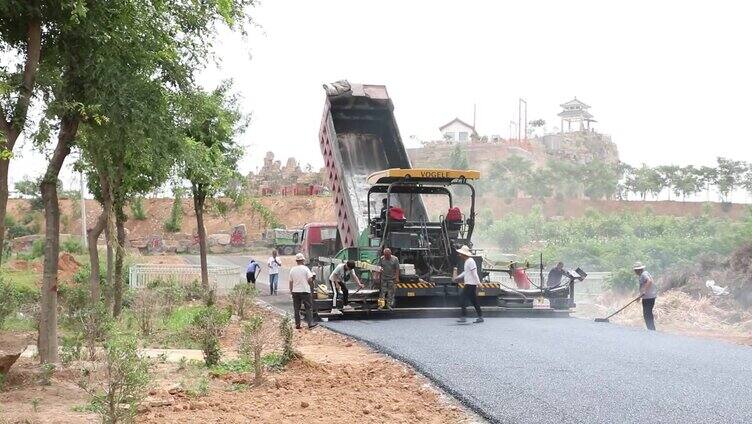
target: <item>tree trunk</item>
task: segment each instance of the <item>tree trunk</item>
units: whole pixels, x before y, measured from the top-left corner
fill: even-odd
[[[88,251],[90,262],[90,298],[91,306],[95,306],[99,302],[101,297],[100,286],[100,269],[98,249],[97,243],[98,239],[105,227],[107,217],[103,211],[99,216],[95,224],[92,228],[87,229],[87,237]]]
[[[207,254],[207,242],[206,231],[204,225],[203,215],[205,202],[205,194],[203,194],[199,188],[194,187],[193,192],[194,208],[196,216],[199,242],[202,288],[203,286],[206,290],[209,286]]]
[[[45,363],[54,363],[59,362],[57,332],[57,300],[58,282],[57,278],[58,264],[60,216],[57,189],[57,179],[65,159],[70,152],[72,144],[77,132],[80,119],[76,116],[64,116],[61,120],[61,126],[56,146],[40,186],[45,212],[45,241],[43,271],[43,279],[41,293],[41,308],[39,318],[39,328],[38,347],[40,362]]]
[[[113,238],[112,217],[112,201],[111,192],[109,192],[107,196],[103,196],[103,213],[106,213],[107,217],[104,228],[106,248],[106,267],[105,290],[105,307],[107,311],[110,311],[113,303],[113,283],[114,259],[112,245],[114,242]]]
[[[27,24],[27,49],[22,79],[22,83],[19,88],[18,97],[9,120],[4,111],[0,110],[0,126],[5,137],[4,147],[8,152],[12,152],[15,144],[25,125],[28,110],[35,84],[41,52],[41,22],[38,12],[39,5],[36,0],[29,5],[36,11]],[[0,264],[3,259],[5,236],[5,220],[9,192],[8,181],[10,158],[0,160]]]
[[[124,282],[123,270],[125,251],[124,247],[125,241],[125,229],[124,225],[126,218],[122,210],[123,205],[119,203],[116,207],[115,216],[116,222],[117,244],[114,270],[113,289],[114,304],[113,309],[113,317],[118,317],[122,309],[123,286]]]
[[[101,298],[101,293],[100,289],[101,281],[101,273],[98,247],[97,243],[100,236],[106,227],[108,216],[108,210],[102,201],[102,211],[93,227],[87,230],[87,238],[88,250],[90,261],[90,299],[92,307],[97,305]],[[103,198],[108,198],[110,190],[108,180],[104,172],[97,166],[97,172],[99,175],[100,187]]]

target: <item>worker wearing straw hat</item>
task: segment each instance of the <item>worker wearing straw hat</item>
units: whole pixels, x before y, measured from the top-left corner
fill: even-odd
[[[480,279],[478,274],[477,265],[468,246],[464,245],[456,251],[464,262],[464,269],[461,274],[457,275],[454,267],[455,281],[464,280],[464,286],[460,295],[461,301],[461,317],[457,322],[466,322],[466,307],[468,302],[472,303],[478,316],[474,323],[480,323],[484,322],[481,309],[477,297],[477,288],[480,283]]]
[[[639,290],[642,298],[643,316],[648,330],[655,330],[653,311],[657,294],[657,289],[652,277],[645,269],[645,265],[639,261],[634,264],[633,269],[639,280]]]

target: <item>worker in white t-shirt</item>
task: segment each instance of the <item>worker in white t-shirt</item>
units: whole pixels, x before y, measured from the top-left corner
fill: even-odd
[[[477,265],[468,246],[464,245],[456,251],[464,262],[464,269],[462,273],[456,276],[456,270],[454,267],[454,281],[464,280],[464,286],[460,294],[461,304],[461,317],[457,322],[466,322],[466,307],[468,302],[472,303],[478,316],[474,323],[480,323],[484,322],[481,309],[477,297],[477,288],[480,283],[480,279],[478,274]]]
[[[315,278],[315,276],[309,268],[304,265],[305,258],[301,252],[296,255],[296,261],[297,265],[290,270],[289,289],[292,295],[293,305],[293,311],[295,322],[295,329],[301,329],[300,316],[301,305],[305,307],[306,320],[309,329],[313,328],[317,326],[313,321],[311,287]]]
[[[272,250],[272,256],[268,259],[267,263],[269,270],[269,277],[270,295],[275,295],[277,294],[279,274],[281,265],[282,265],[276,250]]]

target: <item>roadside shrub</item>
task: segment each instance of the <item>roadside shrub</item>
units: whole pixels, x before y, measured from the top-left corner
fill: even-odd
[[[60,357],[62,363],[67,366],[72,362],[80,359],[82,354],[84,337],[81,333],[76,333],[67,336],[63,336]]]
[[[285,314],[281,320],[279,329],[283,344],[282,347],[282,351],[281,360],[283,366],[289,362],[296,357],[293,346],[293,332],[292,319],[289,314]]]
[[[167,315],[171,314],[176,306],[181,302],[184,297],[184,291],[182,286],[177,281],[173,280],[164,281],[162,280],[157,280],[147,285],[147,289],[153,291],[158,299],[161,309],[162,315]]]
[[[131,308],[140,333],[144,336],[149,336],[152,332],[154,328],[154,324],[158,309],[156,293],[148,288],[143,289],[139,290],[134,294],[133,301]]]
[[[149,383],[149,371],[148,362],[137,355],[137,341],[135,337],[123,335],[117,335],[104,342],[105,357],[103,365],[103,371],[96,381],[92,381],[93,372],[87,372],[88,380],[82,382],[81,386],[92,396],[91,408],[100,415],[103,423],[111,424],[123,422],[130,422],[136,414],[138,406],[146,395],[146,390]]]
[[[61,250],[72,254],[83,254],[84,248],[81,242],[78,238],[69,237],[62,242],[60,246]]]
[[[182,189],[176,188],[174,190],[174,198],[171,210],[170,216],[164,225],[165,230],[169,232],[177,232],[181,231],[183,214],[182,207]]]
[[[40,238],[32,242],[30,251],[27,253],[18,253],[18,258],[25,260],[33,260],[43,256],[44,252],[45,243],[44,239]]]
[[[103,340],[113,327],[114,323],[108,311],[100,304],[95,307],[90,307],[82,310],[78,318],[83,338],[87,346],[88,358],[91,362],[95,360],[96,352],[96,346],[99,341]]]
[[[132,215],[135,220],[140,220],[142,221],[147,219],[147,216],[143,206],[143,198],[139,197],[135,197],[131,203],[130,207]]]
[[[248,361],[252,361],[254,368],[254,380],[257,385],[263,380],[263,365],[261,357],[262,350],[272,339],[272,334],[263,326],[263,320],[261,316],[256,315],[250,318],[248,322],[244,323],[240,343],[240,354]]]
[[[6,319],[16,314],[21,302],[19,294],[15,287],[5,281],[5,277],[0,276],[0,327],[1,329]]]
[[[184,296],[184,301],[191,301],[200,300],[204,299],[205,295],[205,290],[201,284],[199,280],[193,280],[190,284],[183,286]]]
[[[258,292],[256,288],[249,284],[240,283],[234,286],[231,292],[231,296],[233,311],[241,320],[245,320],[248,309],[256,296]]]
[[[194,318],[191,325],[191,336],[199,345],[203,353],[206,366],[213,366],[219,363],[221,355],[219,340],[223,332],[229,321],[230,315],[224,311],[212,306],[208,306],[203,308]]]
[[[51,381],[53,376],[56,369],[56,365],[49,363],[45,363],[40,366],[39,380],[39,384],[43,386],[47,386],[51,385]]]

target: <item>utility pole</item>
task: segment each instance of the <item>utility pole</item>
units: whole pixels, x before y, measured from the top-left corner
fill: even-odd
[[[85,249],[88,248],[87,237],[87,227],[86,214],[85,197],[85,193],[84,174],[82,169],[80,172],[80,198],[81,206],[80,204],[81,214],[81,226],[82,244]]]
[[[521,135],[523,128],[523,108],[522,106],[524,102],[524,131],[525,139],[527,139],[527,102],[523,98],[519,98],[518,105],[518,140],[522,140]]]

